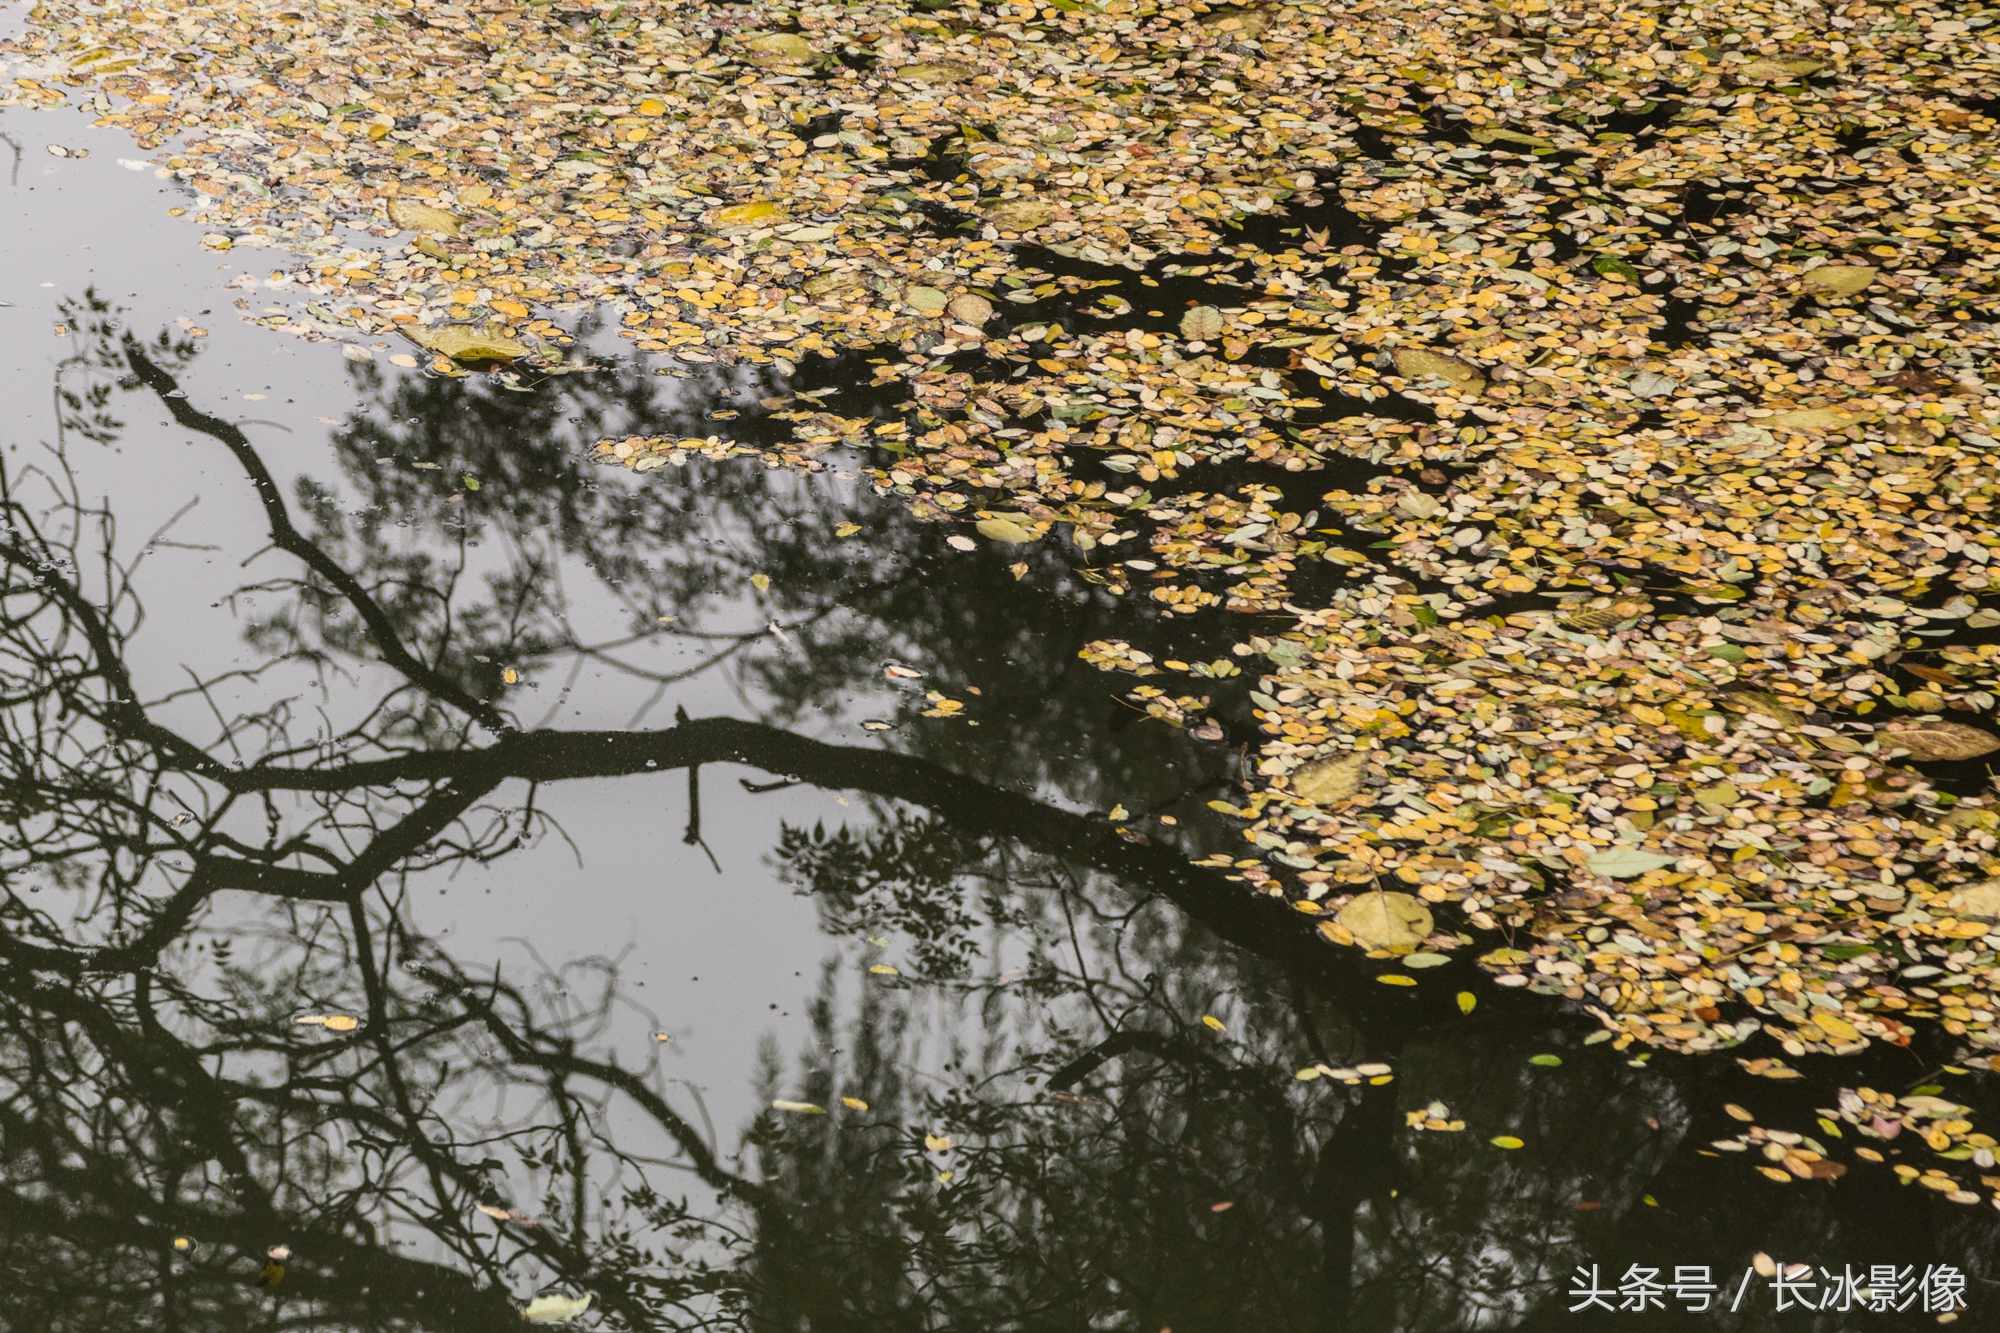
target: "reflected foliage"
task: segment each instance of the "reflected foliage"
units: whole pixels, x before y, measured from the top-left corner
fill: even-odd
[[[719,463],[643,482],[581,466],[576,447],[597,430],[692,429],[689,402],[650,380],[576,374],[522,395],[493,384],[358,381],[370,405],[336,439],[341,475],[282,491],[248,440],[174,387],[192,347],[124,339],[107,305],[83,303],[54,443],[7,453],[0,501],[0,1321],[35,1330],[508,1328],[538,1290],[591,1294],[590,1326],[632,1330],[1481,1329],[1562,1323],[1561,1285],[1576,1262],[1730,1265],[1785,1238],[1817,1262],[1949,1262],[1988,1275],[1991,1227],[1887,1176],[1781,1190],[1702,1150],[1730,1099],[1805,1118],[1842,1078],[1900,1088],[1924,1070],[1856,1060],[1783,1086],[1698,1060],[1647,1061],[1580,1041],[1593,1025],[1538,998],[1482,988],[1470,1017],[1451,998],[1470,969],[1395,994],[1283,909],[1188,861],[1205,792],[1229,780],[1226,760],[1158,722],[1115,727],[1105,690],[1072,654],[1117,608],[1048,562],[1018,581],[998,562],[946,560],[923,525],[819,479]],[[816,910],[830,945],[805,1050],[764,1052],[760,1093],[827,1112],[769,1110],[723,1139],[656,1063],[616,1057],[619,1033],[652,1024],[612,961],[559,959],[512,971],[466,962],[415,928],[410,895],[454,869],[554,852],[537,793],[550,781],[623,781],[728,763],[861,796],[852,827],[773,828],[769,858]],[[119,392],[150,395],[239,466],[269,531],[232,535],[253,652],[173,679],[145,659],[149,560],[176,532],[129,542],[84,478],[117,432]],[[641,702],[624,729],[568,729],[522,705],[504,672],[622,673]],[[922,682],[984,682],[975,721],[927,720],[880,675],[885,659],[914,664]],[[648,721],[692,672],[726,675],[755,715]],[[1181,846],[1092,813],[1189,809]],[[819,739],[856,712],[894,714],[889,744]],[[1393,1079],[1297,1076],[1380,1061]],[[1412,1129],[1436,1101],[1464,1131]],[[1715,1327],[1777,1328],[1768,1306]]]

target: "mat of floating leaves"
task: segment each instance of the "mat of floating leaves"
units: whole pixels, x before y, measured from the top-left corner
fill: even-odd
[[[1839,1088],[1835,1107],[1818,1108],[1817,1134],[1756,1126],[1753,1113],[1732,1103],[1723,1109],[1747,1126],[1739,1135],[1713,1141],[1709,1148],[1722,1153],[1754,1154],[1763,1159],[1754,1169],[1776,1183],[1839,1179],[1853,1168],[1837,1158],[1845,1154],[1863,1163],[1882,1165],[1887,1161],[1879,1145],[1897,1141],[1899,1151],[1928,1149],[1943,1166],[1920,1166],[1903,1161],[1891,1167],[1903,1183],[1942,1192],[1952,1203],[2000,1205],[2000,1175],[1994,1175],[1996,1139],[1976,1130],[1968,1108],[1936,1094],[1944,1089],[1932,1086],[1902,1097],[1868,1088]]]
[[[1147,675],[1257,673],[1258,781],[1230,804],[1255,854],[1225,864],[1258,889],[1338,912],[1360,887],[1393,882],[1518,939],[1482,957],[1502,980],[1587,1002],[1626,1040],[1707,1050],[1768,1026],[1793,1050],[1851,1050],[1928,1018],[1992,1046],[1994,808],[1935,794],[1919,764],[1985,753],[1996,649],[1925,636],[1987,625],[1996,484],[1994,120],[1984,112],[2000,59],[1989,15],[1932,5],[1805,10],[1747,0],[1685,11],[1525,0],[1473,13],[1388,3],[1217,8],[1104,3],[959,7],[921,18],[892,5],[712,10],[680,5],[386,9],[225,5],[103,12],[47,3],[1,52],[16,103],[49,107],[80,89],[196,190],[213,245],[299,254],[274,281],[322,298],[286,325],[317,337],[416,328],[428,349],[510,350],[502,340],[554,335],[550,307],[609,299],[638,348],[680,361],[769,361],[895,343],[876,380],[909,384],[912,419],[878,424],[801,406],[767,463],[812,468],[835,445],[897,444],[875,487],[980,545],[1063,540],[1088,578],[1169,618],[1216,606],[1289,618],[1197,661],[1158,661],[1116,640],[1084,646],[1086,660]],[[1098,264],[1152,266],[1092,309],[1107,320],[1142,309],[1147,285],[1179,274],[1240,295],[1124,330],[1009,326],[1008,307],[1099,281],[1025,267],[1010,248],[1024,238]],[[1203,470],[1248,459],[1291,473],[1357,460],[1392,473],[1298,513],[1275,485],[1202,489]],[[606,441],[599,455],[637,470],[754,451],[718,438]],[[1257,250],[1228,224],[1323,197],[1345,207],[1344,233],[1305,225]],[[1137,702],[1166,725],[1205,727],[1203,695],[1152,682]],[[1291,583],[1308,561],[1341,565],[1344,587],[1302,608]],[[910,161],[931,141],[955,157],[958,179],[933,180]],[[934,359],[976,344],[1002,369],[975,375]],[[1395,397],[1429,410],[1428,422],[1367,410]],[[1119,483],[1074,476],[1087,450]]]

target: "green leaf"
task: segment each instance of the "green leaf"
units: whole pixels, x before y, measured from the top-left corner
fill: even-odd
[[[1537,1066],[1548,1067],[1558,1067],[1564,1062],[1561,1057],[1553,1054],[1543,1053],[1529,1057],[1529,1063]]]
[[[1600,256],[1593,260],[1592,267],[1600,276],[1615,277],[1636,283],[1642,279],[1638,269],[1627,261],[1611,256]]]
[[[1863,956],[1875,952],[1875,946],[1871,944],[1847,944],[1830,946],[1821,950],[1824,957],[1836,961],[1843,961]]]
[[[1747,655],[1744,649],[1734,644],[1725,644],[1712,647],[1708,650],[1711,656],[1738,663],[1747,660]]]
[[[1512,1150],[1521,1148],[1525,1145],[1522,1139],[1509,1135],[1498,1135],[1489,1140],[1493,1145],[1503,1149]]]

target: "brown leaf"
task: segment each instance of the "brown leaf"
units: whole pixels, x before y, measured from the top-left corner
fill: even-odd
[[[1962,683],[1959,678],[1949,671],[1905,662],[1900,664],[1906,671],[1924,681],[1948,688],[1954,688]]]
[[[1981,729],[1964,724],[1951,722],[1935,722],[1907,728],[1876,732],[1878,740],[1885,746],[1906,750],[1910,759],[1920,762],[1938,762],[1971,759],[2000,750],[2000,739]]]

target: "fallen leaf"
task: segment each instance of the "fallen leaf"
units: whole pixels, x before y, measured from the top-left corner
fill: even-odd
[[[1450,958],[1444,954],[1425,952],[1407,954],[1399,960],[1404,967],[1419,970],[1443,966],[1450,962]]]
[[[1014,520],[996,517],[978,521],[975,525],[977,532],[991,540],[1013,545],[1035,541],[1034,533]]]
[[[1524,1146],[1524,1140],[1510,1135],[1500,1135],[1492,1138],[1488,1141],[1499,1148],[1510,1150],[1518,1149]]]
[[[1810,270],[1800,278],[1801,286],[1809,291],[1830,293],[1837,295],[1855,295],[1871,285],[1879,271],[1875,266],[1827,264]]]
[[[751,225],[778,220],[785,216],[783,208],[777,203],[766,201],[755,201],[723,208],[713,214],[713,225],[720,227],[730,227]]]
[[[826,1114],[824,1108],[812,1103],[780,1099],[776,1099],[771,1103],[772,1109],[793,1113],[812,1115],[821,1115]]]
[[[1360,790],[1361,780],[1369,759],[1369,751],[1351,751],[1318,760],[1304,766],[1291,775],[1291,787],[1301,798],[1315,805],[1326,806],[1337,804]]]
[[[406,335],[426,349],[454,359],[471,361],[488,360],[511,361],[527,355],[530,349],[524,344],[485,325],[458,325],[405,329]]]
[[[1543,1053],[1529,1057],[1529,1063],[1537,1066],[1548,1067],[1558,1067],[1564,1062],[1561,1057],[1553,1054]]]
[[[536,1297],[521,1311],[528,1322],[539,1324],[556,1324],[570,1322],[581,1316],[592,1304],[592,1296],[587,1293],[579,1298],[553,1294]]]
[[[1408,894],[1378,890],[1356,896],[1338,913],[1337,922],[1351,933],[1356,942],[1369,949],[1413,949],[1432,933],[1433,916],[1420,900]]]
[[[1436,376],[1455,386],[1479,391],[1486,386],[1486,377],[1479,369],[1459,358],[1420,348],[1399,348],[1393,354],[1397,373],[1410,381]]]
[[[845,1107],[859,1111],[867,1111],[869,1107],[868,1103],[863,1100],[852,1097],[841,1097],[841,1104]]]
[[[1981,729],[1964,724],[1951,722],[1935,722],[1907,728],[1878,731],[1875,737],[1885,749],[1893,748],[1906,750],[1910,759],[1920,762],[1944,762],[1975,758],[2000,750],[2000,739]]]
[[[1210,1015],[1203,1015],[1201,1021],[1204,1025],[1217,1032],[1225,1032],[1225,1024],[1220,1020]]]
[[[1620,847],[1590,856],[1585,862],[1585,866],[1594,873],[1610,878],[1632,878],[1673,864],[1677,857],[1642,851],[1636,848]]]
[[[1183,315],[1179,326],[1183,337],[1191,341],[1207,341],[1219,336],[1225,327],[1223,315],[1217,307],[1203,305],[1191,308]]]
[[[389,222],[398,229],[453,236],[461,234],[463,219],[452,212],[413,200],[397,198],[388,201],[386,209]]]
[[[950,301],[947,308],[952,317],[967,325],[977,328],[983,326],[994,314],[994,306],[982,297],[970,294],[961,294]]]
[[[1456,998],[1459,1010],[1464,1014],[1471,1014],[1477,1005],[1477,997],[1471,992],[1459,992]]]

